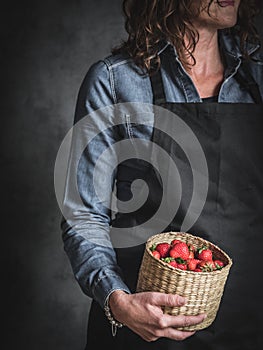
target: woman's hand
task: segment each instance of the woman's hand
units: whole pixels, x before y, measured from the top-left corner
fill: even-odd
[[[179,341],[183,340],[193,335],[196,332],[182,331],[175,329],[178,327],[193,325],[200,323],[207,317],[204,314],[196,316],[173,316],[164,314],[161,307],[164,306],[169,306],[171,307],[184,305],[185,301],[183,297],[177,295],[152,292],[145,292],[133,294],[127,294],[123,291],[117,290],[110,294],[109,303],[112,313],[116,320],[123,323],[145,340],[149,342],[157,340],[159,338],[164,337]]]

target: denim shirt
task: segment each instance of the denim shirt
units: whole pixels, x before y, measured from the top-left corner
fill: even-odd
[[[99,153],[117,140],[132,137],[128,122],[121,130],[119,129],[86,150],[86,156],[82,157],[81,164],[78,168],[78,190],[83,201],[83,205],[80,209],[71,197],[69,186],[70,181],[67,179],[64,198],[64,206],[72,219],[71,221],[63,219],[61,225],[63,234],[64,248],[70,260],[75,277],[84,293],[97,301],[103,307],[109,295],[115,290],[123,290],[130,294],[128,286],[124,283],[122,272],[116,261],[116,254],[110,243],[97,244],[91,237],[96,237],[97,241],[109,242],[110,227],[112,223],[111,212],[95,199],[96,195],[91,184],[91,176]],[[75,124],[91,113],[104,107],[129,102],[153,103],[153,96],[149,77],[141,72],[132,59],[124,55],[119,54],[110,56],[92,65],[89,70],[81,86],[78,97],[75,116]],[[173,46],[168,43],[164,43],[159,52],[161,59],[161,71],[164,87],[167,102],[188,103],[197,103],[202,101],[190,77],[183,67]],[[224,103],[255,103],[246,85],[240,87],[240,81],[236,78],[238,70],[242,75],[242,55],[239,48],[238,40],[226,31],[220,31],[220,46],[225,62],[225,69],[224,80],[221,86],[217,102]],[[136,176],[136,167],[132,166],[128,169],[119,169],[114,178],[109,182],[103,181],[103,173],[106,169],[101,169],[101,185],[106,194],[106,200],[110,202],[111,191],[116,179],[118,196],[125,199],[127,186]],[[253,44],[248,44],[247,49],[252,59],[249,64],[249,71],[254,80],[258,85],[261,96],[263,96],[263,61],[258,52],[259,45]],[[77,229],[72,223],[76,219],[81,229]],[[96,127],[100,129],[100,123],[98,119]],[[137,129],[137,137],[143,137]]]

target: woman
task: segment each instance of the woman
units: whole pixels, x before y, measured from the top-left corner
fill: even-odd
[[[253,19],[257,12],[256,1],[234,0],[201,1],[185,0],[124,0],[123,6],[126,19],[126,29],[129,35],[128,40],[115,50],[112,55],[93,65],[90,69],[81,87],[77,104],[75,122],[93,111],[113,104],[129,102],[157,103],[158,95],[168,103],[192,103],[209,102],[232,103],[261,103],[263,92],[263,63],[258,53],[259,45]],[[179,331],[177,327],[201,323],[206,315],[200,315],[188,317],[163,315],[162,306],[179,306],[185,304],[185,299],[176,295],[167,295],[159,293],[140,293],[134,294],[137,276],[144,246],[115,250],[105,245],[94,244],[65,220],[62,224],[65,247],[71,261],[75,275],[85,293],[94,299],[90,314],[87,345],[86,349],[107,347],[117,349],[192,349],[193,347],[207,349],[243,349],[255,348],[258,337],[255,326],[254,331],[242,329],[247,336],[241,340],[242,330],[229,332],[221,325],[225,322],[231,329],[231,322],[226,323],[226,319],[222,316],[216,326],[196,333]],[[86,205],[86,223],[82,224],[87,236],[99,235],[108,237],[110,225],[121,226],[123,217],[119,215],[112,223],[109,211],[95,201],[94,194],[87,183],[92,175],[90,170],[96,159],[95,155],[96,149],[91,147],[84,158],[78,176],[80,193]],[[128,164],[119,167],[116,174],[118,195],[123,200],[127,200],[127,183],[131,184],[138,174],[134,174],[134,165]],[[192,231],[210,232],[210,223],[204,213],[204,225],[199,224],[192,227]],[[124,324],[115,337],[111,336],[111,324],[114,319],[118,325]],[[73,203],[66,191],[65,205],[69,211],[76,213]],[[177,229],[181,227],[175,220],[168,228]],[[223,305],[230,307],[228,298]],[[158,83],[163,88],[156,92]],[[234,319],[228,313],[229,321]],[[108,311],[104,315],[105,304]],[[112,183],[106,184],[111,189]]]

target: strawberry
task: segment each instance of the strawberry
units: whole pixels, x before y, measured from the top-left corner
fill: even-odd
[[[161,258],[164,258],[168,256],[170,248],[170,244],[168,243],[158,243],[156,247],[156,252],[157,250],[160,254]]]
[[[181,243],[177,243],[171,248],[170,252],[170,256],[174,258],[179,258],[179,257],[183,259],[183,260],[187,260],[189,257],[189,250],[187,244],[183,242],[179,242]]]
[[[212,271],[217,269],[215,264],[213,260],[209,261],[207,261],[208,265],[211,267]]]
[[[171,242],[171,246],[173,246],[178,243],[179,243],[183,242],[177,239],[175,239]]]
[[[178,265],[176,261],[173,260],[169,262],[169,266],[170,265],[175,268],[177,268]]]
[[[193,271],[196,272],[201,272],[203,271],[199,268],[197,268]]]
[[[215,260],[214,262],[217,270],[218,269],[222,269],[223,266],[224,268],[224,263],[220,260]]]
[[[200,263],[200,260],[191,258],[192,259],[188,259],[187,262],[188,271],[189,270],[194,271],[196,268],[198,263]]]
[[[211,260],[209,261],[202,260],[197,266],[199,268],[204,272],[210,272],[216,270],[216,267],[214,261]]]
[[[189,255],[188,259],[194,259],[194,252],[193,251],[189,251]]]
[[[209,249],[205,247],[202,247],[202,248],[198,250],[198,256],[197,254],[198,259],[206,261],[211,261],[213,257],[212,251]]]
[[[161,255],[160,254],[157,250],[153,250],[155,251],[152,251],[152,255],[157,259],[160,259]]]
[[[187,265],[185,264],[179,263],[178,265],[177,263],[177,268],[181,269],[182,270],[187,270]]]

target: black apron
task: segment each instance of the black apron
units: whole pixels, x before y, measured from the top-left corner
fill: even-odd
[[[260,348],[263,344],[262,295],[261,289],[263,262],[263,214],[262,209],[263,187],[263,107],[258,92],[252,92],[256,104],[228,104],[208,103],[184,104],[166,103],[160,73],[152,79],[152,84],[155,102],[179,115],[195,133],[204,151],[207,160],[209,175],[209,187],[206,201],[201,215],[188,232],[202,237],[218,245],[232,257],[233,263],[216,319],[212,325],[206,329],[199,331],[193,336],[182,342],[178,342],[163,338],[151,343],[146,342],[126,327],[119,329],[114,339],[111,334],[111,328],[102,310],[96,302],[92,303],[89,320],[86,350],[92,350],[105,348],[119,350],[194,350],[252,350]],[[187,160],[182,151],[174,141],[158,129],[154,129],[153,140],[169,153],[175,160],[179,160],[179,171],[183,174],[182,181],[183,194],[180,206],[175,217],[166,230],[180,231],[191,198],[192,174]],[[137,277],[144,249],[144,244],[132,248],[116,249],[118,263],[122,269],[125,281],[132,291],[136,290]],[[161,191],[161,185],[151,172],[150,181],[155,181],[154,186],[159,186]],[[151,202],[158,200],[159,192],[157,188]],[[147,208],[147,215],[152,208]],[[136,218],[132,217],[133,225]]]

